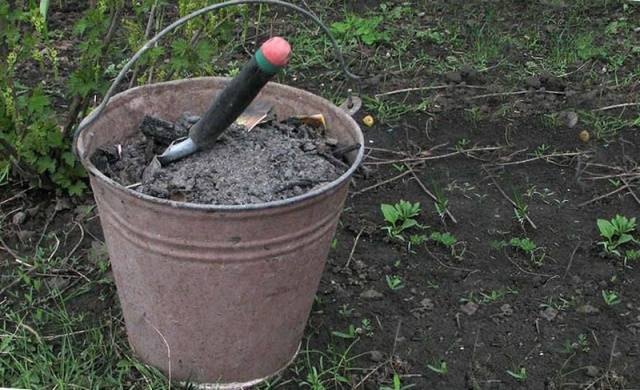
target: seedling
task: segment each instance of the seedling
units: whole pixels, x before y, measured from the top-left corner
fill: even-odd
[[[427,368],[436,373],[443,376],[447,374],[448,372],[448,368],[447,363],[445,360],[441,360],[438,362],[434,362],[433,364],[429,364],[428,363]]]
[[[392,276],[386,275],[385,278],[388,286],[391,290],[396,291],[405,287],[403,282],[401,278],[399,276],[395,275]]]
[[[546,255],[546,254],[543,248],[538,248],[534,242],[528,238],[520,238],[514,237],[509,241],[509,245],[516,249],[521,251],[526,254],[530,256],[531,261],[537,266],[541,266]],[[543,252],[539,255],[537,255],[538,252]]]
[[[622,301],[621,300],[619,296],[615,291],[609,290],[610,291],[603,290],[602,292],[602,296],[604,301],[608,306],[612,306],[620,303]]]
[[[444,247],[450,250],[452,256],[458,259],[462,258],[466,250],[466,246],[463,242],[459,242],[456,237],[452,234],[448,232],[442,233],[437,231],[431,232],[430,239]],[[456,249],[460,247],[463,249]]]
[[[413,227],[420,227],[419,223],[414,218],[419,215],[421,210],[419,202],[413,203],[401,200],[399,202],[393,205],[385,204],[381,204],[381,211],[387,224],[382,230],[386,230],[389,237],[403,241],[405,240],[403,232]]]
[[[445,218],[448,208],[449,201],[448,201],[447,197],[443,194],[441,190],[436,187],[434,190],[434,194],[436,198],[434,204],[437,213],[443,223],[444,223]]]
[[[515,219],[519,222],[522,228],[524,229],[524,224],[527,219],[528,215],[528,206],[519,194],[514,194],[513,200],[515,204],[514,207],[514,215]]]
[[[392,387],[386,386],[382,386],[381,385],[380,390],[404,390],[415,387],[415,384],[406,385],[402,385],[400,376],[396,373],[395,372],[392,381]]]
[[[535,157],[541,158],[541,157],[545,156],[550,148],[551,147],[545,144],[541,144],[535,149],[534,153]]]
[[[566,340],[563,346],[563,352],[568,353],[573,353],[579,351],[586,353],[590,351],[589,343],[587,337],[583,334],[579,334],[576,341],[572,342],[570,340]]]
[[[512,370],[507,370],[506,372],[517,381],[522,382],[526,381],[527,377],[528,379],[526,368],[522,366],[521,366],[516,370],[515,368],[512,372]]]
[[[347,317],[351,315],[354,310],[353,308],[349,308],[349,305],[347,304],[343,304],[340,308],[338,313],[345,317]]]
[[[624,265],[626,266],[628,262],[635,262],[639,260],[640,260],[640,251],[635,249],[629,249],[631,250],[626,250],[624,254]]]
[[[333,335],[340,338],[347,339],[353,339],[357,337],[357,332],[355,326],[351,324],[349,326],[345,332],[336,331],[332,331],[332,335]]]
[[[420,245],[421,245],[428,240],[427,236],[423,234],[414,234],[409,237],[409,239],[408,250],[411,251],[412,247],[416,247]]]
[[[370,337],[374,336],[373,327],[370,320],[365,318],[366,319],[362,319],[361,324],[361,326],[358,330],[361,331],[357,333],[362,333]]]
[[[609,221],[602,219],[597,219],[597,225],[601,236],[605,239],[598,243],[604,247],[605,252],[619,256],[621,255],[617,248],[626,243],[634,241],[633,235],[629,234],[636,229],[636,218],[629,218],[619,215],[617,215]]]

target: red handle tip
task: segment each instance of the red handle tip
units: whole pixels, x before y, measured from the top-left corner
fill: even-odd
[[[282,67],[286,66],[289,60],[291,53],[291,46],[284,38],[276,36],[271,38],[262,44],[261,49],[262,53],[267,61],[273,65],[278,67]]]

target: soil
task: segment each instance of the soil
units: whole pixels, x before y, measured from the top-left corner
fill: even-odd
[[[98,168],[125,186],[133,186],[136,191],[160,198],[204,204],[232,205],[261,203],[285,199],[310,191],[336,179],[346,171],[347,164],[334,155],[342,147],[334,140],[325,138],[322,129],[309,126],[295,119],[284,122],[272,120],[260,124],[250,130],[238,125],[231,125],[211,149],[199,152],[163,167],[153,157],[163,152],[170,141],[186,135],[190,126],[197,122],[199,117],[186,113],[175,125],[147,115],[141,124],[141,132],[119,145],[113,145],[100,150],[91,158]]]

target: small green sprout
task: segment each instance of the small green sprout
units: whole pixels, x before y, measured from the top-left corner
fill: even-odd
[[[434,203],[435,208],[438,215],[443,223],[445,218],[448,208],[449,201],[446,196],[442,193],[442,191],[436,188],[434,191],[436,199]]]
[[[340,338],[347,339],[353,339],[357,337],[357,333],[356,329],[354,325],[349,325],[349,326],[345,332],[337,331],[332,331],[332,335],[333,335]]]
[[[411,251],[412,247],[416,247],[420,245],[421,245],[428,240],[427,236],[423,234],[413,234],[409,237],[408,250]]]
[[[456,237],[452,234],[448,232],[443,233],[435,231],[430,234],[430,239],[450,250],[451,254],[454,258],[461,259],[466,251],[466,244],[463,242],[459,242]]]
[[[456,237],[450,233],[447,232],[443,233],[437,231],[433,231],[435,232],[432,232],[430,238],[434,241],[449,249],[452,249],[454,245],[458,242]]]
[[[511,370],[507,370],[506,372],[517,381],[522,382],[526,381],[527,377],[528,379],[526,368],[522,366],[521,366],[517,369]]]
[[[515,202],[514,211],[514,216],[524,230],[524,224],[527,219],[528,215],[528,205],[524,201],[520,195],[514,193],[514,204]]]
[[[601,236],[604,240],[598,243],[604,247],[605,252],[613,254],[620,257],[621,255],[617,248],[626,243],[634,241],[634,237],[630,234],[636,229],[636,218],[629,218],[619,215],[617,215],[610,220],[598,219],[597,222],[598,229]]]
[[[371,337],[374,335],[373,328],[371,321],[371,320],[364,318],[366,319],[362,319],[360,328],[356,330],[361,332],[358,333],[363,333],[368,336]]]
[[[427,368],[436,373],[443,376],[447,374],[448,372],[448,366],[446,361],[445,360],[441,360],[438,362],[434,362],[433,364],[429,364],[428,363]]]
[[[640,260],[640,251],[635,249],[630,249],[625,251],[624,256],[624,265],[626,266],[628,262],[635,262],[639,260]]]
[[[399,276],[395,275],[392,276],[386,275],[385,278],[388,286],[391,290],[396,291],[405,287],[403,282],[401,278]]]
[[[602,290],[602,296],[605,303],[609,306],[617,305],[617,304],[621,303],[621,301],[620,296],[616,292],[611,290],[607,291],[606,290]]]
[[[381,204],[381,211],[387,224],[388,225],[382,228],[387,231],[389,237],[403,241],[405,240],[403,232],[413,227],[420,227],[419,223],[414,218],[419,215],[421,210],[419,202],[413,203],[401,200],[399,202],[393,205],[387,204]]]
[[[550,146],[545,144],[541,144],[535,149],[534,153],[535,157],[540,158],[546,155],[548,151],[550,148]]]
[[[541,266],[546,255],[544,248],[539,248],[531,239],[527,238],[520,238],[514,237],[509,241],[509,245],[514,248],[521,251],[526,254],[530,256],[531,261],[537,266]],[[541,255],[537,255],[540,251]]]
[[[415,387],[415,384],[412,384],[404,386],[402,385],[400,376],[396,373],[395,372],[392,381],[392,387],[386,386],[382,386],[381,385],[380,390],[404,390],[409,389]]]

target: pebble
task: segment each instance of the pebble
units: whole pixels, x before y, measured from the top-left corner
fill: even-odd
[[[453,83],[460,83],[462,80],[462,76],[460,72],[454,71],[449,71],[451,72],[447,72],[445,75],[446,80]]]
[[[384,358],[384,356],[382,352],[375,350],[374,350],[369,353],[369,359],[373,362],[381,362]]]
[[[460,306],[460,310],[464,313],[469,316],[473,315],[478,309],[479,305],[473,302],[468,302],[465,304]]]
[[[599,377],[600,373],[600,369],[598,367],[594,366],[587,366],[585,367],[586,373],[586,375],[593,378]]]
[[[362,298],[369,299],[379,299],[383,297],[383,294],[373,289],[369,289],[360,294],[361,299]]]
[[[573,128],[577,125],[578,121],[578,114],[573,111],[568,111],[564,112],[563,117],[565,124],[568,128]]]
[[[600,310],[596,307],[593,306],[589,304],[585,304],[579,307],[575,310],[579,313],[586,314],[596,314],[600,312]]]
[[[541,86],[541,82],[539,77],[533,76],[528,78],[527,77],[526,84],[527,86],[535,89],[539,89]]]
[[[20,211],[20,212],[15,213],[12,219],[13,224],[17,225],[21,225],[26,221],[27,215],[25,212]]]
[[[500,307],[500,311],[501,309],[503,315],[508,316],[512,315],[514,311],[510,304],[504,304]]]
[[[431,310],[434,308],[434,304],[432,300],[428,298],[425,298],[419,302],[422,307],[423,308],[427,310]]]
[[[558,313],[559,313],[557,309],[551,307],[547,307],[546,309],[540,312],[540,316],[550,322],[551,321],[557,317]]]

